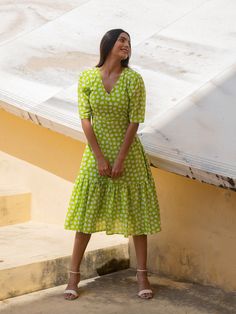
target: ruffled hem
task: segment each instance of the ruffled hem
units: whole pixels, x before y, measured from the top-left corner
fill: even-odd
[[[155,230],[146,231],[140,231],[132,233],[127,233],[126,231],[114,230],[110,231],[103,228],[98,229],[94,230],[95,229],[91,230],[88,231],[87,229],[85,230],[82,229],[78,230],[76,228],[68,227],[65,226],[64,229],[67,230],[76,231],[86,233],[92,233],[101,232],[105,231],[107,236],[108,235],[120,234],[127,238],[130,236],[147,235],[155,234],[161,231],[161,226],[159,226],[159,228]]]
[[[152,234],[161,231],[160,213],[154,180],[149,177],[135,184],[129,184],[125,182],[121,182],[103,177],[96,179],[88,179],[87,177],[79,175],[76,180],[73,189],[64,225],[64,229],[80,231],[86,233],[90,233],[106,231],[106,234],[122,234],[126,237],[131,235]]]

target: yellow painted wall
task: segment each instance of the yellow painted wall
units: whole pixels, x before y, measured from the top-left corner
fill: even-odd
[[[1,195],[1,188],[0,191],[0,227],[3,226],[25,222],[31,219],[31,194],[29,193],[19,193],[15,192]]]
[[[0,109],[0,150],[9,154],[38,166],[67,180],[74,181],[79,167],[85,145],[85,144],[62,134],[60,134],[51,130],[35,124],[29,120],[25,120]]]
[[[148,266],[149,270],[181,280],[187,280],[221,287],[226,290],[236,290],[236,252],[235,248],[236,238],[235,226],[236,222],[236,193],[232,191],[223,189],[196,181],[158,169],[151,168],[156,182],[161,213],[162,231],[154,235],[148,235]],[[71,138],[34,124],[33,122],[27,121],[8,113],[0,109],[0,150],[10,155],[27,162],[73,183],[77,174],[85,145]],[[132,237],[130,238],[131,267],[136,267]],[[47,208],[47,216],[50,216],[50,209]]]
[[[219,188],[214,186],[189,179],[182,176],[161,170],[152,168],[156,184],[161,214],[162,231],[154,235],[148,236],[148,269],[160,274],[170,276],[174,279],[181,280],[188,280],[220,287],[226,290],[236,290],[236,197],[236,193],[232,191]],[[133,243],[131,238],[131,266],[136,268],[136,263]]]
[[[0,171],[0,188],[6,186],[9,190],[13,189],[23,188],[31,194],[31,219],[38,222],[53,223],[63,225],[73,185],[78,172],[85,144],[41,126],[35,124],[29,120],[25,120],[12,114],[0,109],[0,160],[1,164]],[[22,215],[21,219],[25,218]]]

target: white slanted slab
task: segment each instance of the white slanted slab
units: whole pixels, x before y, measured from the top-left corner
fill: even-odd
[[[151,0],[147,2],[131,0],[110,1],[109,0],[81,1],[69,1],[66,7],[71,6],[71,11],[58,9],[61,15],[45,22],[30,32],[26,31],[19,36],[8,40],[2,41],[0,48],[0,107],[12,113],[61,133],[86,142],[78,115],[77,102],[77,83],[79,72],[97,64],[99,57],[99,43],[104,33],[109,29],[121,27],[128,31],[131,36],[132,54],[130,66],[143,75],[147,92],[147,102],[145,123],[140,124],[138,132],[153,165],[185,176],[235,191],[236,169],[234,107],[235,93],[232,86],[235,80],[236,46],[235,36],[236,22],[235,18],[236,4],[234,0],[225,1],[221,0],[212,1],[204,0],[159,1]],[[34,12],[44,12],[44,1],[42,1]]]
[[[236,64],[229,69],[211,80],[178,104],[177,108],[173,108],[169,110],[164,114],[154,119],[150,125],[144,128],[141,135],[142,140],[150,155],[153,165],[192,178],[236,191],[236,108],[235,104],[236,94]]]

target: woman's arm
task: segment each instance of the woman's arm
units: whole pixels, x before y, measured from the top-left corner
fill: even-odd
[[[81,121],[82,127],[87,139],[87,140],[91,147],[97,161],[98,167],[98,171],[101,176],[110,176],[112,168],[109,162],[105,157],[100,148],[90,120],[90,118],[82,118]]]
[[[111,171],[111,178],[116,178],[121,176],[124,170],[124,161],[128,153],[130,147],[133,141],[139,125],[139,123],[134,122],[130,122],[130,123],[126,131],[125,137],[115,161]]]
[[[116,159],[120,161],[124,161],[128,153],[130,147],[134,139],[136,133],[138,129],[139,123],[130,122],[125,134],[124,140],[120,148],[120,150],[118,154]]]
[[[98,161],[100,158],[104,158],[104,156],[100,148],[95,134],[90,120],[89,118],[83,118],[85,119],[81,119],[82,128],[89,143],[96,158]]]

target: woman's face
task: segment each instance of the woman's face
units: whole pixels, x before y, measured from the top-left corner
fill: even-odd
[[[117,39],[117,40],[114,45],[112,50],[112,54],[120,58],[121,60],[126,59],[130,56],[131,53],[130,40],[129,36],[125,33],[123,33],[125,32],[121,33]]]

